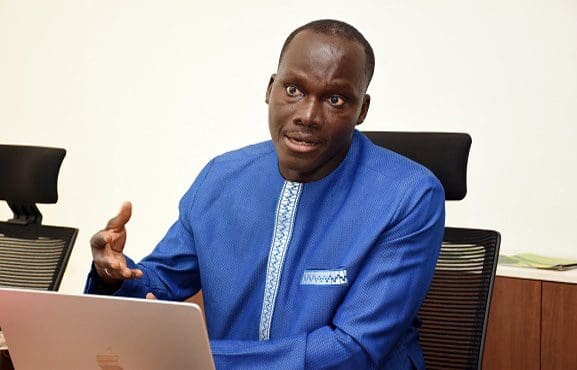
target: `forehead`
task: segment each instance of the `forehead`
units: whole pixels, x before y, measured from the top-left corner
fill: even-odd
[[[306,75],[307,78],[316,79],[321,81],[337,79],[344,80],[350,84],[362,86],[366,85],[365,64],[365,55],[363,47],[357,42],[349,40],[337,35],[327,35],[308,30],[304,30],[296,35],[287,46],[280,62],[277,74],[280,75],[293,73]]]

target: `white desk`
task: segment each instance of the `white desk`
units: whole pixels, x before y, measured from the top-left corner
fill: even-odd
[[[548,281],[577,284],[577,269],[575,269],[564,271],[556,271],[512,266],[498,265],[496,274],[497,276],[506,277],[535,280]]]

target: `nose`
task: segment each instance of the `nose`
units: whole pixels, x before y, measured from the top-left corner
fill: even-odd
[[[310,127],[318,127],[322,126],[323,119],[322,106],[322,102],[317,99],[310,96],[301,100],[297,107],[294,118],[294,123],[298,125]]]

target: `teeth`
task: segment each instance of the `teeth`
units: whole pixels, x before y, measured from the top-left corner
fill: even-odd
[[[291,140],[292,140],[300,145],[314,146],[315,144],[314,142],[310,142],[296,139],[292,138]]]

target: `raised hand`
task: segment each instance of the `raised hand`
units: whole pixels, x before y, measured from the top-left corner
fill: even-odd
[[[126,240],[126,230],[125,226],[131,216],[132,210],[132,206],[130,202],[124,202],[119,212],[116,216],[109,220],[105,228],[94,235],[90,241],[95,268],[101,279],[111,284],[116,284],[123,280],[138,278],[142,276],[142,271],[138,269],[129,269],[126,263],[126,259],[123,253]]]

